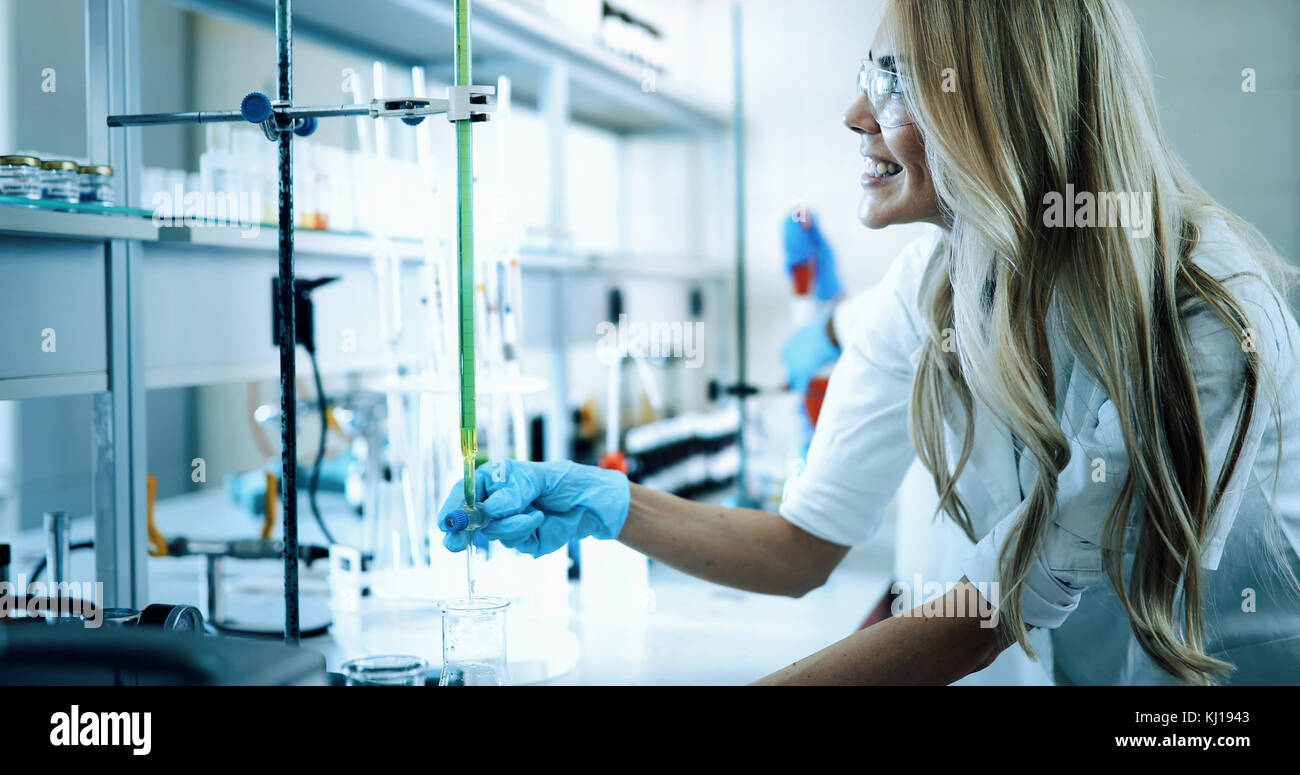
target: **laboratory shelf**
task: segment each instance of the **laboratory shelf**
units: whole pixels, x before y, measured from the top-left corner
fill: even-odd
[[[65,239],[101,241],[116,239],[151,241],[158,239],[158,229],[149,218],[147,212],[99,205],[86,205],[27,200],[11,197],[0,197],[0,232]]]
[[[585,274],[602,274],[671,279],[699,279],[725,282],[731,279],[734,269],[722,262],[728,259],[681,255],[643,255],[619,252],[592,252],[526,248],[521,251],[521,267],[526,270],[546,271]]]
[[[420,393],[435,395],[460,396],[460,384],[454,381],[418,376],[400,378],[384,377],[371,381],[370,387],[383,392]],[[490,377],[481,378],[476,384],[476,393],[481,396],[502,395],[524,395],[540,393],[548,388],[548,382],[545,378],[523,376],[511,379],[494,379]]]
[[[203,227],[165,226],[159,230],[159,240],[168,243],[188,243],[199,246],[274,252],[278,251],[278,233],[276,224],[261,224],[255,231],[248,226],[207,226]],[[297,228],[294,232],[294,251],[319,255],[370,258],[376,251],[376,237],[358,232],[336,232]],[[391,249],[403,258],[423,259],[424,248],[421,242],[408,238],[397,238],[389,240]]]
[[[84,395],[102,392],[108,389],[107,373],[103,371],[82,373],[24,377],[0,377],[0,401],[25,399],[67,395]]]
[[[10,207],[0,207],[0,302],[0,329],[6,333],[0,340],[0,400],[101,392],[107,387],[109,286],[106,259],[111,238],[104,233],[114,228],[119,218],[35,210],[14,213]],[[68,235],[44,233],[63,229],[80,230]]]
[[[514,96],[525,103],[537,103],[545,87],[548,70],[558,62],[566,63],[570,80],[570,114],[575,120],[621,133],[663,131],[718,132],[731,124],[726,106],[713,105],[699,97],[691,88],[667,75],[658,75],[653,91],[642,91],[643,68],[578,36],[538,11],[503,0],[474,0],[472,23],[475,82],[490,83],[502,75],[511,77]],[[293,7],[295,33],[358,50],[373,52],[402,64],[431,66],[429,74],[446,80],[451,76],[453,0],[296,0]],[[202,12],[225,15],[264,25],[273,21],[274,0],[169,0],[173,5]]]
[[[520,250],[520,266],[524,271],[647,277],[671,279],[729,280],[733,271],[724,258],[681,255],[643,255],[612,251],[594,251],[525,247]],[[276,252],[278,236],[274,225],[262,224],[256,233],[249,233],[248,226],[210,227],[160,227],[158,241],[164,244],[188,243],[197,246],[236,250]],[[295,229],[295,250],[304,254],[335,257],[371,258],[376,252],[376,238],[366,233],[302,229]],[[410,237],[389,238],[388,251],[410,261],[423,261],[426,252],[423,241]]]

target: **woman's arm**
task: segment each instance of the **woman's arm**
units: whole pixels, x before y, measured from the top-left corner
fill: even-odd
[[[849,548],[822,540],[788,522],[778,515],[758,510],[705,505],[631,483],[628,516],[618,539],[624,544],[677,569],[706,580],[749,591],[798,597],[822,585]]]
[[[988,666],[1009,643],[998,629],[996,614],[973,586],[964,580],[945,595],[906,613],[880,622],[758,681],[755,685],[939,685],[948,684]]]

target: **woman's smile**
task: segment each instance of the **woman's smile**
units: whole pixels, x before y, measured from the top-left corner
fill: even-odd
[[[881,156],[865,155],[865,168],[861,178],[861,183],[864,188],[887,185],[895,181],[903,171],[903,167],[890,159]]]

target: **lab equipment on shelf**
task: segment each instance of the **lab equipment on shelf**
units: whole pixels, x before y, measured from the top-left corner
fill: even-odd
[[[442,670],[439,681],[439,686],[502,686],[510,684],[506,651],[506,615],[510,602],[505,598],[479,596],[472,599],[460,598],[441,602],[443,646]]]
[[[40,161],[37,157],[22,155],[0,156],[0,195],[38,200],[42,195],[42,181]]]
[[[80,203],[80,183],[78,175],[79,164],[70,160],[43,160],[41,164],[41,174],[42,194],[41,198],[72,203]]]
[[[84,203],[111,205],[115,203],[115,197],[112,178],[114,173],[112,167],[105,165],[80,165],[78,170],[80,201]]]
[[[735,483],[739,470],[740,413],[737,407],[733,406],[715,412],[683,414],[673,418],[643,425],[627,431],[624,442],[629,465],[629,478],[645,486],[687,497],[693,497],[723,489]]]
[[[605,1],[602,5],[602,16],[597,39],[600,44],[617,54],[658,72],[664,72],[670,52],[659,29],[641,17]]]
[[[48,578],[56,591],[67,579],[70,552],[69,529],[69,517],[66,512],[59,511],[44,513],[44,524],[46,536],[46,564],[48,568]]]

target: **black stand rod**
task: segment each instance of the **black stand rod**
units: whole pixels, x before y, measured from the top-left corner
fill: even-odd
[[[287,644],[296,645],[300,639],[297,506],[296,393],[294,270],[293,245],[294,233],[292,133],[289,126],[282,126],[279,135],[279,230],[278,253],[279,291],[276,301],[279,317],[279,324],[282,467],[280,479],[283,527],[284,590],[285,614],[284,637]],[[292,104],[292,55],[291,0],[276,0],[277,74],[278,101],[286,105]]]
[[[735,283],[737,370],[736,392],[740,415],[738,431],[739,445],[739,465],[738,469],[739,497],[743,505],[749,502],[749,494],[747,489],[748,461],[746,442],[746,396],[752,393],[747,378],[746,240],[745,119],[743,65],[743,21],[741,3],[736,1],[732,10],[733,79],[734,98],[733,133],[735,161]]]

